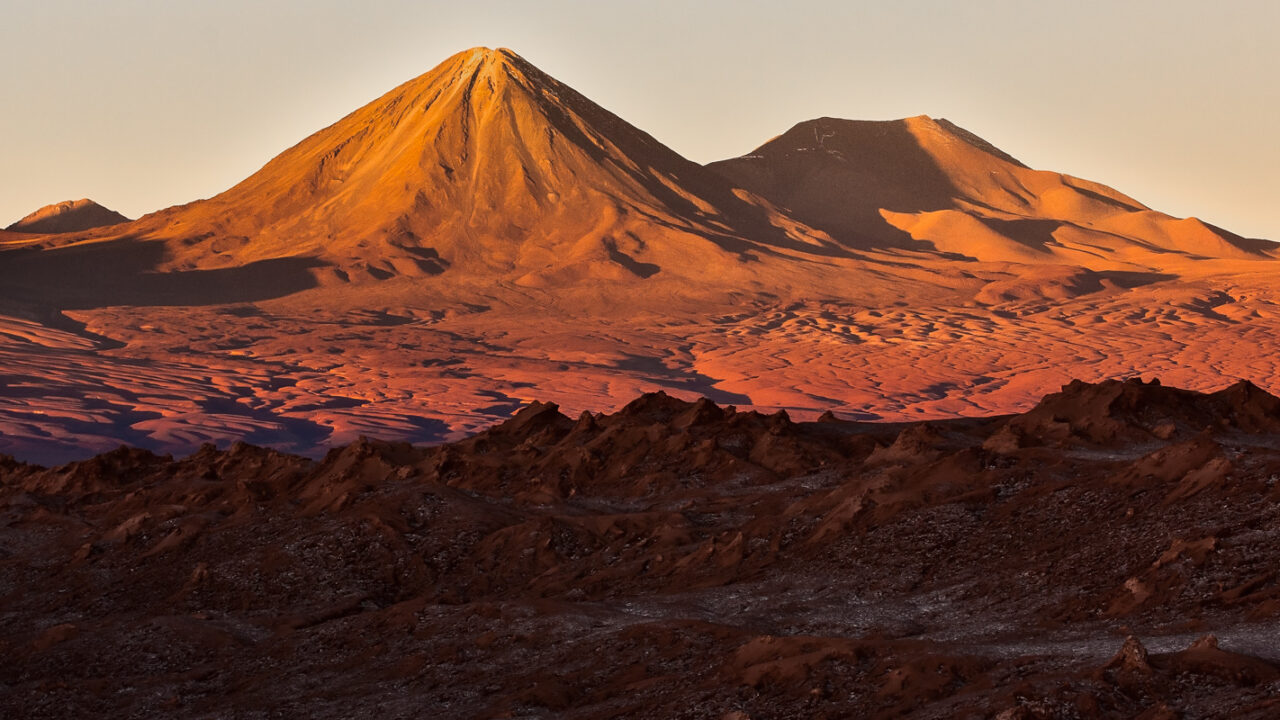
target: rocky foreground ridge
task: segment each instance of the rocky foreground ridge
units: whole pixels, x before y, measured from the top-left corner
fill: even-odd
[[[432,447],[360,441],[316,461],[242,444],[176,459],[125,448],[57,469],[0,461],[0,672],[0,714],[9,717],[563,717],[784,718],[788,717],[1263,718],[1280,714],[1280,597],[1274,561],[1280,549],[1280,400],[1244,382],[1208,395],[1131,380],[1068,385],[1024,415],[911,424],[806,423],[650,393],[612,415],[563,416],[553,404],[532,404],[504,423],[462,442]]]

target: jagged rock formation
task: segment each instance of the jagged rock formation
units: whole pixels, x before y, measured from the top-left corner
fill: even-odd
[[[316,461],[241,444],[176,459],[127,448],[53,469],[0,460],[0,643],[0,713],[15,717],[272,714],[326,718],[426,711],[441,717],[554,714],[559,717],[676,716],[694,707],[699,717],[1183,717],[1271,717],[1280,673],[1274,640],[1280,597],[1274,570],[1280,463],[1274,440],[1280,400],[1244,384],[1208,396],[1135,380],[1097,385],[1072,383],[1025,415],[919,424],[809,423],[649,393],[610,415],[565,416],[554,404],[532,403],[503,424],[459,442],[431,448],[362,440]],[[991,440],[1017,429],[1036,442],[990,448]]]

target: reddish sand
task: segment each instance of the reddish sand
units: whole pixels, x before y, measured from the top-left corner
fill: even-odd
[[[504,49],[463,52],[298,144],[226,193],[116,226],[59,235],[0,234],[0,450],[47,462],[85,456],[123,442],[178,453],[237,438],[312,455],[361,435],[417,441],[457,438],[501,419],[536,397],[572,410],[613,410],[638,393],[658,389],[807,418],[829,410],[841,417],[894,420],[982,415],[1025,409],[1047,391],[1073,378],[1093,381],[1149,372],[1194,389],[1218,389],[1241,377],[1280,390],[1278,265],[1271,244],[1161,214],[1104,185],[1031,169],[949,122],[921,117],[881,124],[825,119],[802,123],[748,156],[701,168]]]
[[[52,470],[0,461],[0,714],[6,717],[371,717],[1012,718],[1273,718],[1280,709],[1280,590],[1275,569],[1280,518],[1280,400],[1244,382],[1211,396],[1132,381],[1068,385],[1022,416],[898,425],[830,421],[807,423],[647,394],[613,415],[564,416],[554,405],[532,404],[509,421],[466,441],[430,448],[362,441],[313,461],[241,444],[176,460],[126,448]]]

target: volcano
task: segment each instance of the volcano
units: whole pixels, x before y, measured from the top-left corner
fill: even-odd
[[[710,165],[733,182],[788,209],[799,220],[861,247],[920,247],[989,262],[1050,263],[1101,269],[1165,269],[1189,258],[1256,259],[1272,255],[1273,243],[1247,239],[1192,218],[1178,219],[1153,210],[1134,199],[1105,185],[1054,172],[1033,170],[985,140],[947,120],[921,116],[892,121],[858,121],[824,118],[802,122],[744,156]]]
[[[224,267],[269,258],[307,256],[322,259],[340,282],[359,282],[403,276],[476,275],[539,287],[593,280],[643,279],[661,272],[681,274],[691,263],[725,273],[763,253],[838,253],[837,245],[677,154],[506,49],[477,48],[453,56],[428,73],[402,85],[286,151],[242,183],[209,200],[158,213],[132,230],[170,243],[169,269]]]

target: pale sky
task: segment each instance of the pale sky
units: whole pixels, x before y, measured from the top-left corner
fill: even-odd
[[[1035,168],[1061,171],[1107,184],[1178,217],[1192,215],[1247,236],[1280,240],[1280,7],[1276,0],[1048,2],[1010,0],[841,2],[836,0],[635,2],[544,0],[538,2],[267,0],[0,0],[0,227],[52,201],[89,197],[130,217],[215,194],[240,181],[289,146],[460,50],[479,45],[509,48],[686,156],[700,163],[740,155],[805,119],[828,116],[857,119],[887,119],[926,114],[955,121]]]

